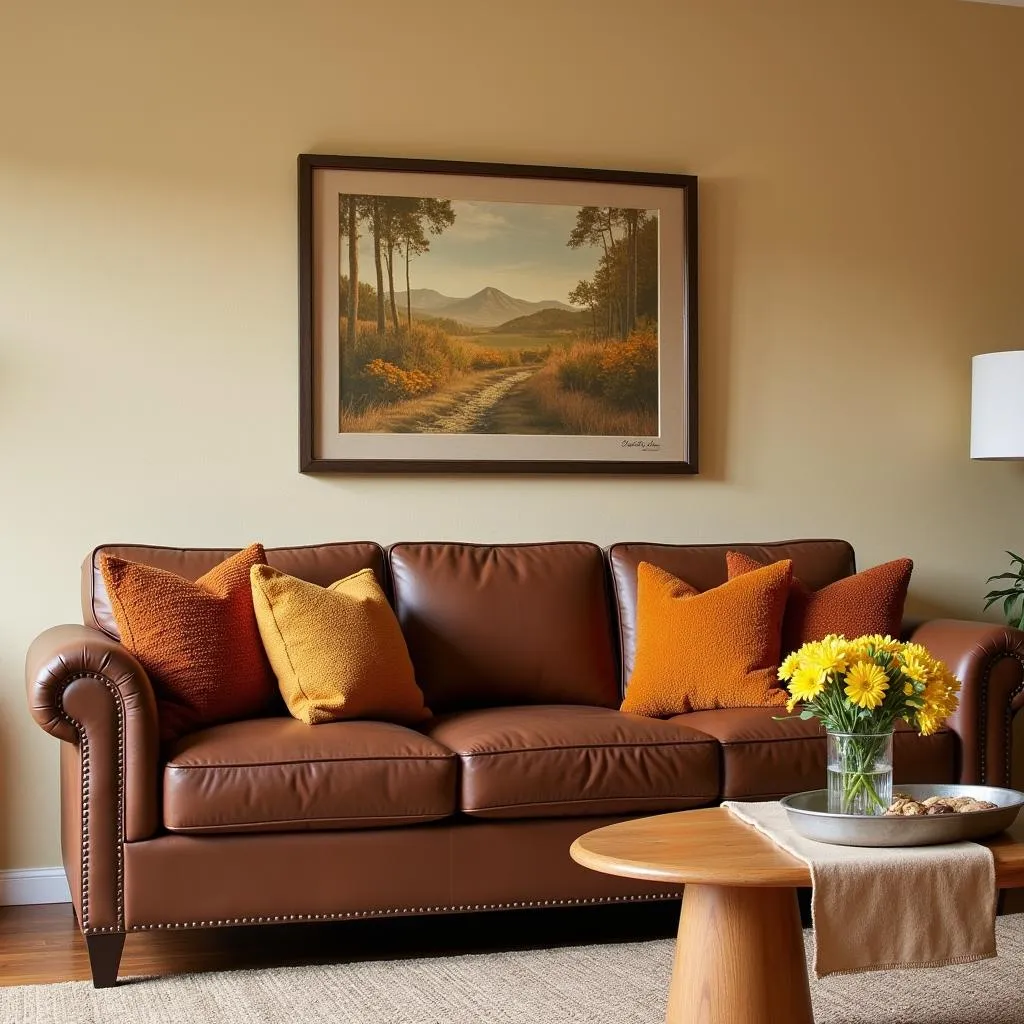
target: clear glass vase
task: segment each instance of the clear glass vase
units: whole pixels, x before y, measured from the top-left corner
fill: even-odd
[[[882,815],[892,802],[892,731],[881,733],[844,733],[827,730],[827,783],[829,812],[864,815]]]

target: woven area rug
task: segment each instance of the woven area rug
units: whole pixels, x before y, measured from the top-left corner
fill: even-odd
[[[485,954],[201,974],[131,981],[109,990],[95,990],[85,982],[0,988],[0,1020],[7,1024],[253,1024],[320,1024],[585,1024],[662,1024],[673,949],[672,940],[652,941]],[[998,919],[999,958],[963,966],[836,977],[811,982],[816,1024],[1022,1024],[1024,1013],[1024,914]]]

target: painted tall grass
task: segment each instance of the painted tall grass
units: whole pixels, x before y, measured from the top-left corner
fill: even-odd
[[[604,399],[579,390],[566,389],[559,378],[559,363],[554,360],[540,370],[523,385],[534,399],[540,412],[548,419],[561,424],[561,429],[552,432],[572,435],[650,437],[658,434],[657,409],[648,408],[632,409],[617,408]]]
[[[438,325],[413,323],[410,329],[378,333],[371,322],[359,322],[355,344],[341,346],[341,402],[345,416],[351,420],[392,404],[426,395],[444,388],[467,373],[542,362],[550,354],[548,349],[505,349],[486,347],[452,337]],[[345,336],[346,318],[340,320],[341,336]]]
[[[565,390],[598,398],[623,411],[655,412],[658,404],[658,340],[655,330],[647,329],[634,331],[626,341],[598,342],[579,342],[564,352],[556,354],[553,361],[557,366],[559,383]]]
[[[656,333],[651,329],[637,330],[625,341],[580,341],[564,349],[552,352],[543,368],[524,385],[546,419],[560,423],[559,433],[597,436],[656,436],[658,432],[658,345]]]

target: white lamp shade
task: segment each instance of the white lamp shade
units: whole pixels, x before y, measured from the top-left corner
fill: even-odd
[[[972,363],[971,459],[1024,459],[1024,351],[1006,351],[973,356]]]

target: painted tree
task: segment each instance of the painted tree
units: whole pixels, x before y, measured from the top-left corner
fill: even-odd
[[[358,286],[358,306],[360,322],[366,322],[368,315],[367,310],[372,311],[369,315],[371,322],[375,314],[375,309],[377,298],[377,293],[373,285],[365,281],[359,281]],[[339,308],[343,317],[348,308],[349,298],[349,280],[346,273],[340,277],[339,290],[340,299]]]
[[[654,254],[653,283],[656,293],[657,283],[657,221],[640,209],[605,207],[582,207],[577,212],[576,222],[566,243],[570,248],[596,247],[601,249],[591,286],[590,302],[575,302],[590,306],[595,326],[601,311],[602,336],[627,338],[636,327],[640,312],[641,292],[646,298],[649,290],[651,269],[650,254]],[[647,228],[653,224],[653,234]]]
[[[395,254],[401,240],[399,232],[398,217],[403,200],[399,197],[382,197],[380,201],[380,235],[381,249],[387,276],[388,297],[387,308],[390,315],[393,330],[397,333],[399,327],[394,285],[394,276]]]
[[[429,250],[429,235],[438,235],[454,223],[455,215],[451,201],[416,197],[374,197],[369,210],[373,225],[374,247],[378,279],[378,331],[384,331],[386,312],[389,312],[394,330],[399,330],[399,323],[394,284],[396,257],[404,256],[407,300],[407,325],[411,324],[410,265],[414,258]],[[386,269],[388,294],[385,304],[383,274]]]
[[[568,299],[571,304],[588,308],[591,312],[592,322],[592,334],[595,339],[598,337],[597,314],[599,303],[599,296],[598,289],[592,281],[580,280],[575,287],[569,292]]]
[[[377,288],[376,295],[376,326],[378,334],[383,335],[386,330],[382,258],[382,215],[381,210],[384,200],[376,195],[368,198],[369,211],[372,227],[372,236]]]
[[[645,320],[657,322],[659,313],[659,256],[658,252],[659,232],[658,219],[648,215],[638,228],[636,243],[636,312],[638,321]]]
[[[606,207],[586,206],[578,210],[575,224],[571,232],[567,245],[571,248],[581,248],[585,246],[601,246],[604,262],[608,261],[617,241],[614,232],[614,225],[611,208]],[[605,300],[599,304],[605,309],[603,336],[611,336],[620,320],[617,297],[612,292],[602,292],[601,298]]]
[[[625,209],[620,211],[625,232],[626,262],[626,276],[625,300],[626,312],[623,337],[628,337],[636,325],[637,261],[637,235],[640,218],[644,216],[644,212],[636,209]]]
[[[411,329],[411,297],[410,264],[412,259],[428,251],[430,246],[429,235],[438,235],[454,224],[456,216],[450,200],[427,198],[417,198],[412,200],[401,216],[402,247],[405,259],[407,329]]]
[[[346,314],[346,344],[354,347],[357,337],[357,325],[359,305],[359,262],[358,247],[360,215],[358,197],[353,195],[340,195],[339,200],[339,244],[347,239],[348,279]]]
[[[409,232],[418,199],[407,197],[384,197],[381,201],[380,219],[381,235],[383,257],[388,279],[388,306],[394,331],[398,331],[400,327],[396,301],[394,282],[396,263],[396,257],[401,256],[405,239]]]

